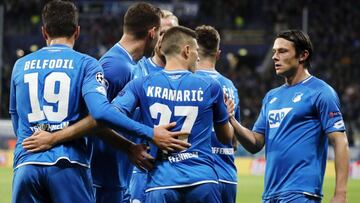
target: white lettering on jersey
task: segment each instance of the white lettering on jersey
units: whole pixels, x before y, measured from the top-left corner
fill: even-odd
[[[146,95],[148,96],[146,97],[153,97],[160,98],[172,101],[188,102],[193,101],[199,101],[199,102],[203,101],[203,92],[201,89],[195,90],[174,90],[166,88],[160,87],[148,86]]]
[[[74,69],[73,64],[73,60],[65,59],[54,59],[48,60],[50,59],[45,59],[43,60],[36,60],[26,61],[24,67],[24,71],[28,70],[39,69],[45,69],[47,68],[52,69],[57,68],[70,69]]]
[[[275,128],[279,127],[282,121],[285,117],[292,109],[293,108],[281,108],[283,109],[275,110],[270,110],[268,114],[268,119],[270,128]]]
[[[169,156],[168,159],[170,163],[177,162],[178,162],[192,158],[198,158],[198,152],[185,152],[183,153],[178,153],[172,156]]]

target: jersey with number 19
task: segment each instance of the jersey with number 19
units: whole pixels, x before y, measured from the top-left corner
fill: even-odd
[[[145,125],[151,126],[165,124],[176,121],[176,126],[171,130],[176,131],[181,130],[191,132],[188,138],[180,138],[188,141],[192,145],[189,149],[176,153],[174,152],[167,155],[157,156],[154,170],[149,173],[147,187],[147,192],[155,190],[186,187],[206,183],[217,183],[218,177],[215,171],[211,149],[211,138],[212,124],[219,125],[227,122],[228,116],[225,104],[224,103],[222,90],[219,83],[210,77],[208,78],[194,74],[188,71],[161,71],[143,78],[131,81],[119,94],[112,103],[126,113],[132,112],[136,106],[140,106],[141,113]]]
[[[99,92],[105,95],[106,93],[103,84],[103,75],[102,70],[98,62],[93,58],[75,51],[69,47],[62,45],[53,45],[41,49],[18,60],[14,67],[11,81],[10,114],[18,119],[13,119],[15,132],[17,139],[14,158],[14,168],[29,164],[48,165],[52,165],[61,159],[64,159],[82,166],[89,167],[89,161],[91,153],[91,148],[86,137],[80,138],[76,140],[55,146],[51,149],[40,153],[29,153],[21,145],[22,141],[39,129],[49,131],[49,132],[59,130],[79,120],[87,114],[87,109],[84,101],[83,96],[91,92]]]

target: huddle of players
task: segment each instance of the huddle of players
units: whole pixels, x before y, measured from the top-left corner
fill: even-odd
[[[23,58],[15,64],[12,79],[12,100],[10,110],[18,142],[15,153],[13,195],[13,202],[39,202],[43,201],[62,202],[229,202],[235,202],[237,178],[234,162],[233,129],[228,120],[229,115],[224,100],[224,92],[229,106],[231,100],[235,102],[236,119],[239,120],[237,91],[231,81],[224,77],[215,70],[215,63],[220,54],[219,47],[220,38],[218,32],[212,26],[199,26],[195,31],[178,25],[177,17],[167,11],[161,11],[150,4],[141,2],[130,6],[124,17],[123,36],[99,61],[102,68],[90,57],[74,51],[65,44],[58,43],[57,39],[63,37],[76,39],[79,33],[77,26],[77,9],[72,3],[65,1],[52,1],[46,5],[43,11],[43,34],[49,46]],[[34,115],[34,92],[26,89],[31,102],[26,111],[21,112],[19,103],[16,78],[22,78],[29,85],[21,88],[27,88],[39,81],[39,95],[42,90],[44,99],[40,101],[43,116]],[[24,72],[20,69],[31,59],[48,60],[49,56],[53,60],[72,60],[75,68],[58,71],[54,69],[37,70],[30,65],[29,72]],[[70,181],[60,176],[53,181],[35,182],[33,177],[24,177],[24,173],[36,173],[39,179],[46,179],[40,173],[50,175],[69,168],[70,172],[64,176],[79,177]],[[58,31],[51,20],[55,22],[70,20],[76,28],[70,37]],[[68,18],[56,19],[52,10],[59,12],[68,12]],[[62,112],[63,118],[58,118],[63,107],[74,114],[70,115]],[[57,110],[46,105],[57,102],[59,106]],[[16,124],[23,118],[27,122],[23,127]],[[83,102],[84,100],[91,116],[87,117]],[[94,144],[91,163],[90,159],[90,144]],[[159,126],[166,128],[155,127],[153,132],[146,126]],[[103,123],[117,131],[117,133],[104,127]],[[162,131],[169,134],[162,141]],[[20,135],[22,129],[27,129],[24,137]],[[124,114],[140,123],[124,118]],[[138,167],[133,170],[131,161]],[[15,119],[18,114],[23,114],[20,119]],[[105,102],[104,96],[113,103]],[[88,173],[91,164],[91,179]],[[95,196],[90,185],[94,186]],[[57,131],[50,128],[63,129]],[[173,133],[166,129],[172,128]],[[98,135],[84,137],[90,134]],[[75,87],[76,83],[83,84]],[[110,117],[117,117],[115,121]]]
[[[167,16],[158,9],[147,3],[137,3],[128,8],[124,18],[123,36],[99,61],[72,49],[79,32],[77,9],[73,3],[55,0],[50,2],[44,7],[42,15],[43,21],[42,33],[48,46],[20,59],[15,63],[11,79],[10,102],[10,112],[17,141],[14,158],[13,202],[186,202],[234,202],[236,194],[236,172],[232,145],[234,134],[247,151],[256,153],[265,147],[266,166],[263,202],[321,202],[323,181],[326,163],[328,140],[334,145],[336,181],[335,190],[332,202],[346,202],[347,181],[349,162],[349,150],[338,97],[335,91],[327,84],[309,73],[310,63],[313,52],[312,43],[306,34],[298,30],[281,31],[276,37],[273,47],[273,58],[276,74],[286,79],[284,85],[271,90],[264,97],[262,109],[252,131],[240,125],[237,93],[231,81],[216,72],[215,64],[219,54],[219,35],[215,29],[209,26],[200,26],[193,30],[177,25],[176,16]],[[138,167],[133,172],[130,161]],[[92,146],[94,150],[91,162]]]

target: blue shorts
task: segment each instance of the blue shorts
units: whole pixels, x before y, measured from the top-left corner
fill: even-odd
[[[301,193],[285,193],[287,194],[276,196],[271,198],[265,199],[263,199],[263,203],[321,203],[321,198],[308,195]]]
[[[199,185],[181,188],[169,189],[162,189],[146,192],[146,203],[170,203],[168,202],[175,203],[175,202],[182,203],[204,203],[202,202],[211,203],[221,203],[220,195],[218,187],[218,184],[212,183],[206,183]]]
[[[234,203],[236,202],[236,198],[237,186],[236,184],[232,184],[221,182],[219,182],[219,190],[221,198],[221,202],[224,203]]]
[[[23,202],[30,203],[34,202],[39,203],[45,202],[62,203],[95,202],[95,199],[92,186],[92,180],[90,170],[89,168],[84,167],[64,161],[60,161],[55,165],[48,166],[42,165],[25,165],[15,169],[14,173],[12,191],[12,203]]]
[[[131,201],[129,202],[133,202],[134,201],[138,203],[144,203],[145,201],[145,190],[147,178],[147,173],[145,172],[141,172],[137,171],[136,173],[133,173],[130,181],[129,188],[130,197]]]
[[[123,199],[124,193],[125,190],[121,188],[110,188],[94,187],[95,193],[96,203],[121,203]]]

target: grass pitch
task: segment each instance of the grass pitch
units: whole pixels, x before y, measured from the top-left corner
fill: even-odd
[[[252,176],[240,175],[238,179],[237,203],[257,203],[261,202],[261,196],[263,189],[263,176]],[[11,203],[11,192],[12,174],[13,176],[12,168],[8,167],[0,167],[0,203]],[[350,179],[348,186],[348,203],[354,203],[359,202],[360,198],[360,180]],[[328,203],[332,196],[334,190],[335,180],[334,178],[327,177],[325,179],[323,189],[324,193],[324,197],[322,202]]]

